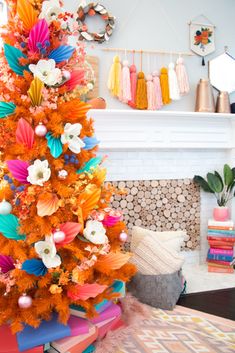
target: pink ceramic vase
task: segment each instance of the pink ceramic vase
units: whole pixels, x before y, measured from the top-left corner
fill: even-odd
[[[216,207],[215,209],[214,207],[213,213],[213,217],[215,221],[222,221],[220,222],[228,221],[230,219],[230,215],[229,208],[227,207]]]

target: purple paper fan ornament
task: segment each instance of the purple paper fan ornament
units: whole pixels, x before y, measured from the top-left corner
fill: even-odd
[[[45,19],[40,19],[36,24],[31,30],[29,34],[28,46],[31,52],[36,52],[40,51],[40,48],[42,48],[46,45],[44,44],[49,41],[49,32],[48,25]]]
[[[3,274],[7,273],[12,270],[15,269],[15,266],[12,258],[8,256],[2,255],[0,255],[0,272],[5,273]]]

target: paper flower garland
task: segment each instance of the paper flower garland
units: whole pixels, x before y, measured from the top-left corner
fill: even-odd
[[[85,238],[94,244],[103,244],[107,242],[108,240],[107,236],[106,235],[106,231],[102,223],[98,221],[94,220],[90,220],[86,222],[86,227],[84,230],[83,234]]]
[[[35,250],[39,256],[42,260],[42,261],[47,268],[54,268],[60,265],[61,264],[61,260],[60,256],[56,254],[56,247],[53,241],[52,237],[46,237],[46,240],[37,242],[34,246]]]
[[[75,124],[67,123],[64,128],[64,132],[61,136],[61,140],[62,144],[68,144],[68,148],[73,152],[76,153],[80,153],[82,147],[85,147],[85,144],[79,137],[81,130],[82,127],[81,124],[77,123]]]
[[[51,171],[49,167],[48,166],[48,161],[46,160],[42,161],[40,160],[36,160],[33,165],[32,165],[27,168],[28,170],[28,174],[27,181],[34,185],[44,186],[43,185],[44,183],[49,180],[51,175]]]

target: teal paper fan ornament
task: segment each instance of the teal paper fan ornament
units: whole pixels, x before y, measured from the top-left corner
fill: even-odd
[[[63,150],[63,146],[61,141],[60,138],[54,138],[50,132],[49,131],[46,135],[47,143],[50,150],[51,154],[54,158],[57,158],[62,154]]]
[[[21,58],[26,58],[28,57],[24,54],[17,48],[8,44],[4,44],[4,53],[9,66],[15,73],[21,76],[23,76],[24,69],[25,70],[29,71],[28,66],[29,65],[24,66],[20,65],[19,60]]]
[[[7,214],[9,215],[0,215],[0,233],[2,233],[2,235],[9,239],[18,240],[23,240],[25,239],[25,235],[22,235],[18,233],[18,229],[19,225],[18,218],[12,214]]]
[[[56,63],[59,63],[70,59],[75,49],[73,46],[67,45],[63,45],[55,49],[49,54],[48,58],[51,59],[55,60]]]
[[[91,159],[84,165],[84,167],[77,171],[77,174],[88,173],[92,173],[92,170],[96,168],[97,168],[97,167],[102,161],[102,157],[95,157]]]
[[[5,102],[0,102],[0,118],[5,118],[5,117],[14,113],[16,108],[15,104],[10,102],[9,103]]]
[[[44,276],[48,271],[42,260],[38,259],[29,259],[31,260],[26,260],[22,265],[22,270],[26,271],[28,274],[32,274],[36,276]]]

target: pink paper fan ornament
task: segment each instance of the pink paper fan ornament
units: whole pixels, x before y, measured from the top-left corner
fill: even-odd
[[[38,21],[31,30],[29,34],[28,46],[31,52],[35,52],[39,51],[41,50],[39,49],[44,47],[46,42],[49,41],[49,32],[48,25],[45,19],[42,19]]]
[[[67,87],[68,91],[70,91],[74,89],[81,83],[84,78],[84,71],[78,70],[74,70],[76,71],[71,72],[71,76],[69,80],[65,82],[64,86],[65,85]]]
[[[63,224],[62,223],[59,227],[60,232],[64,232],[65,236],[64,240],[61,241],[56,244],[57,248],[67,244],[71,243],[74,239],[79,233],[81,229],[81,225],[79,223],[71,222],[67,222]]]
[[[27,180],[28,175],[28,171],[29,163],[19,160],[10,160],[6,162],[9,170],[14,178],[20,182],[24,184],[29,184],[29,182]]]
[[[12,270],[15,269],[15,266],[13,261],[11,257],[3,255],[0,255],[0,272],[5,273],[3,274],[7,273]]]
[[[86,300],[90,298],[94,298],[98,295],[102,293],[106,288],[107,290],[107,285],[100,285],[96,283],[92,283],[94,284],[90,284],[78,285],[75,287],[75,291],[71,291],[71,290],[67,292],[68,297],[75,301],[78,300]]]
[[[34,141],[34,131],[30,124],[24,119],[22,117],[18,122],[17,126],[16,135],[16,142],[22,144],[26,146],[30,149],[33,147]]]
[[[121,220],[122,214],[120,211],[114,210],[110,208],[106,208],[105,211],[106,213],[103,222],[102,220],[103,225],[107,227],[111,227],[115,225],[115,224]]]

